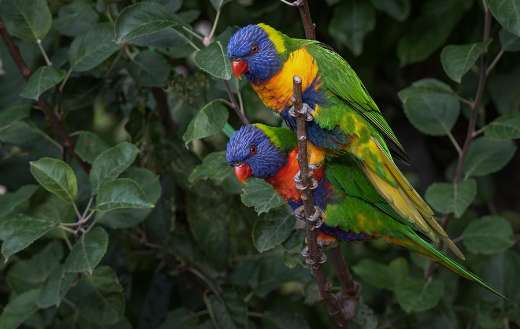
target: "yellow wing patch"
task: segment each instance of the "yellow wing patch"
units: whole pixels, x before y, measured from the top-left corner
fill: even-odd
[[[266,106],[278,112],[282,111],[286,108],[293,93],[293,78],[296,74],[302,78],[302,86],[303,90],[310,86],[318,74],[318,67],[313,58],[306,49],[302,48],[295,51],[289,54],[288,58],[282,67],[280,71],[267,81],[256,84],[252,84],[252,87]]]
[[[283,37],[281,33],[270,26],[266,24],[262,23],[257,24],[257,27],[258,26],[264,30],[267,34],[269,38],[273,43],[278,54],[283,54],[286,50],[285,43],[283,39]]]
[[[308,158],[309,164],[315,165],[319,166],[324,162],[326,154],[326,150],[322,148],[320,148],[311,143],[308,143]]]

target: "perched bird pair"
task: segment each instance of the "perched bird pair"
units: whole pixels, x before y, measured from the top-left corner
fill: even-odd
[[[317,41],[291,38],[265,24],[242,27],[230,39],[227,50],[234,74],[238,77],[244,74],[265,105],[281,115],[290,129],[295,130],[296,122],[292,114],[293,77],[298,76],[302,79],[303,99],[307,117],[306,129],[309,141],[309,163],[315,169],[312,174],[317,183],[313,193],[315,205],[321,209],[325,223],[320,227],[320,232],[341,240],[362,240],[372,237],[379,237],[428,256],[450,269],[500,295],[476,276],[448,257],[418,235],[417,231],[431,239],[435,243],[442,239],[453,253],[464,260],[463,255],[434,217],[433,211],[414,189],[394,163],[392,154],[406,160],[406,155],[400,143],[356,74],[344,59],[336,53]],[[294,132],[284,128],[275,128],[257,124],[242,127],[229,141],[227,149],[227,161],[234,166],[237,177],[242,181],[251,176],[262,178],[271,184],[294,210],[301,206],[301,197],[293,178],[298,172],[296,141]]]

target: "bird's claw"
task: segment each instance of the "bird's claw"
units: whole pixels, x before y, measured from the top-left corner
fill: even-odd
[[[319,257],[318,259],[314,259],[310,253],[308,246],[306,246],[302,249],[301,254],[301,256],[305,259],[305,263],[310,266],[312,266],[325,263],[327,260],[327,255],[320,250],[322,249],[318,249],[319,253]]]
[[[306,219],[304,206],[303,205],[295,209],[293,213],[297,220],[304,221],[308,220],[307,221],[314,226],[312,227],[314,228],[318,228],[322,226],[323,224],[323,211],[320,207],[316,206],[314,206],[314,213],[307,219]]]
[[[300,171],[295,175],[294,180],[296,189],[300,190],[298,191],[303,191],[309,189],[313,190],[317,188],[318,186],[318,181],[312,177],[310,177],[311,183],[312,184],[308,185],[304,184]]]
[[[308,104],[304,103],[302,103],[302,105],[301,109],[297,110],[294,105],[294,104],[290,107],[289,112],[289,113],[292,117],[296,117],[299,115],[303,115],[305,116],[305,120],[309,122],[314,120],[312,114],[313,110]]]

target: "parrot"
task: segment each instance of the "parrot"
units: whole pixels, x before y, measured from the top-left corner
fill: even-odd
[[[266,106],[280,115],[291,130],[296,130],[296,120],[294,116],[293,77],[297,75],[302,81],[304,112],[306,116],[306,131],[308,140],[309,166],[313,169],[319,167],[328,156],[352,159],[376,190],[402,219],[407,220],[432,240],[436,245],[441,239],[458,258],[464,259],[464,255],[437,221],[434,212],[415,190],[395,163],[392,154],[396,157],[408,161],[406,153],[382,113],[353,69],[342,57],[327,46],[315,40],[291,38],[270,26],[263,23],[243,26],[230,37],[227,47],[227,55],[230,61],[233,74],[239,79],[244,74],[253,89]]]
[[[319,226],[320,238],[325,240],[358,241],[379,238],[391,244],[401,246],[417,253],[428,257],[463,277],[477,283],[497,295],[504,298],[502,294],[487,284],[475,274],[467,270],[460,264],[437,249],[418,234],[414,225],[400,216],[369,182],[368,178],[354,160],[348,158],[328,157],[324,163],[312,174],[319,184],[312,192],[314,205],[320,208],[323,224]],[[275,190],[294,211],[302,206],[301,192],[296,187],[293,176],[299,169],[297,157],[298,151],[296,138],[293,132],[286,128],[269,126],[257,123],[243,126],[231,136],[226,149],[226,160],[231,165],[238,180],[244,182],[251,177],[260,178],[272,185]]]

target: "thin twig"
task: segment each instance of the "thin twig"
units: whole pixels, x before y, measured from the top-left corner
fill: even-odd
[[[470,110],[470,117],[468,123],[465,140],[461,150],[453,178],[453,183],[455,184],[459,183],[462,177],[464,166],[469,149],[475,137],[477,119],[481,107],[482,99],[485,89],[487,78],[487,62],[484,54],[480,59],[479,74],[479,79],[477,88],[474,99],[469,106]],[[483,1],[484,13],[484,24],[482,41],[485,43],[489,40],[491,28],[491,15],[485,1]],[[442,226],[446,228],[452,216],[446,216],[442,222]]]
[[[52,66],[52,63],[49,58],[42,44],[42,42],[39,38],[37,41],[37,44],[41,53],[43,56],[47,66]]]
[[[493,60],[489,66],[486,71],[486,76],[490,76],[489,75],[493,69],[499,61],[503,55],[505,51],[504,49],[501,49],[499,52]]]
[[[212,42],[220,16],[221,12],[220,7],[219,10],[217,10],[216,16],[213,23],[212,28],[208,36],[207,37],[208,44],[206,46],[210,43]]]
[[[459,158],[461,156],[462,152],[460,145],[458,143],[451,132],[449,130],[447,135],[452,144],[456,150],[458,154]]]
[[[235,97],[232,91],[228,81],[224,80],[224,85],[230,101],[232,105],[232,108],[236,113],[240,119],[243,124],[249,124],[249,121],[246,116],[243,107],[240,106]]]

